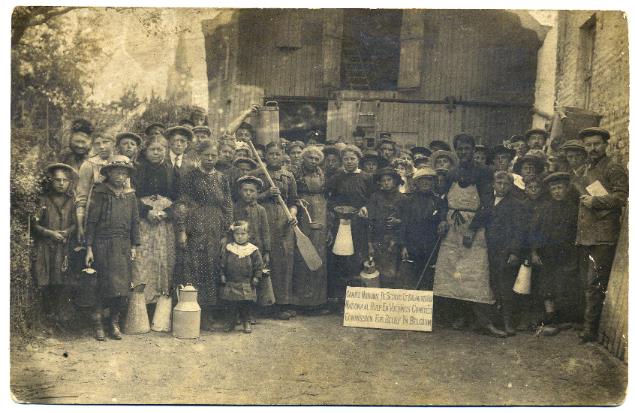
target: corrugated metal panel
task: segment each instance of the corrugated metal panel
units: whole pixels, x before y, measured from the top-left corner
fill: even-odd
[[[622,224],[620,236],[618,242],[602,314],[599,332],[600,334],[600,341],[611,353],[627,362],[628,330],[628,208],[626,208]]]
[[[481,143],[488,145],[496,145],[513,134],[522,132],[530,126],[531,116],[527,108],[505,107],[489,107],[456,105],[453,111],[449,111],[446,105],[421,103],[380,102],[377,112],[376,133],[387,132],[393,133],[397,138],[400,134],[404,136],[415,133],[418,137],[417,142],[421,145],[427,145],[431,140],[441,139],[451,143],[452,137],[460,132],[470,133],[480,138]],[[357,118],[359,111],[359,103],[354,101],[341,101],[338,110],[334,101],[329,101],[329,109],[327,123],[327,137],[343,136],[349,139],[357,124]]]

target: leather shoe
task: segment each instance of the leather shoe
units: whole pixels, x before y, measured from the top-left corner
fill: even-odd
[[[248,334],[252,332],[251,325],[252,324],[248,321],[243,323],[243,333],[244,333]]]
[[[591,333],[587,331],[583,331],[578,335],[580,344],[584,344],[589,342],[593,342],[597,341],[597,335]]]
[[[498,338],[504,338],[508,336],[506,332],[501,330],[497,328],[492,324],[489,324],[486,328],[487,332],[491,335]]]

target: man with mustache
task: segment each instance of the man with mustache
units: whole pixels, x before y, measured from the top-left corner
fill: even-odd
[[[68,147],[62,150],[59,155],[59,162],[70,166],[76,170],[79,170],[80,166],[88,157],[91,147],[92,140],[90,135],[93,133],[94,129],[93,125],[86,119],[79,118],[72,122],[71,131],[71,135]]]
[[[624,168],[606,156],[610,133],[604,129],[594,127],[581,130],[579,134],[588,155],[588,163],[583,176],[583,187],[599,182],[606,192],[604,195],[586,193],[581,195],[580,202],[576,243],[586,250],[586,255],[590,258],[585,280],[585,300],[584,327],[580,335],[580,342],[584,343],[597,340],[599,322],[620,229],[620,220],[622,209],[625,205],[628,197],[628,177]]]

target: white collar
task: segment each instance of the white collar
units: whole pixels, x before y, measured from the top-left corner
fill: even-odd
[[[227,244],[226,249],[231,252],[238,256],[239,258],[243,258],[250,255],[255,251],[259,249],[256,246],[248,242],[246,244],[240,245],[234,242]]]
[[[180,157],[182,163],[184,154],[179,155],[175,154],[171,149],[170,151],[170,158],[173,165],[175,165],[175,164],[177,157]]]

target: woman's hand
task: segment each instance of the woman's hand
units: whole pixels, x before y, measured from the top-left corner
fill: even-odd
[[[466,248],[471,248],[472,245],[474,240],[475,232],[471,230],[468,230],[464,236],[463,239],[463,246]]]
[[[409,259],[409,255],[408,251],[406,247],[403,247],[401,253],[401,257],[402,261],[407,261]]]
[[[179,232],[177,237],[177,241],[179,248],[184,249],[186,248],[187,244],[187,236],[185,232],[184,231],[180,231],[182,232]]]
[[[226,276],[223,274],[221,274],[220,279],[220,284],[225,285],[227,281],[226,280]]]
[[[92,267],[92,265],[94,262],[94,258],[92,248],[93,247],[89,246],[88,245],[86,254],[85,263],[86,267]]]
[[[252,280],[252,284],[255,288],[259,283],[259,278],[255,277],[253,277]]]
[[[539,256],[535,251],[532,251],[531,256],[531,265],[534,266],[542,266],[543,264],[540,257]]]
[[[77,227],[77,240],[78,244],[83,245],[85,242],[85,235],[83,226],[80,222]]]
[[[131,247],[130,253],[130,257],[131,261],[134,261],[136,258],[136,247]]]
[[[362,218],[368,218],[368,209],[364,206],[359,209],[358,216]]]
[[[518,265],[519,261],[518,257],[514,254],[510,254],[507,261],[507,264],[513,266]]]
[[[48,233],[49,237],[53,240],[57,242],[64,242],[64,241],[66,237],[63,231],[49,230]]]

